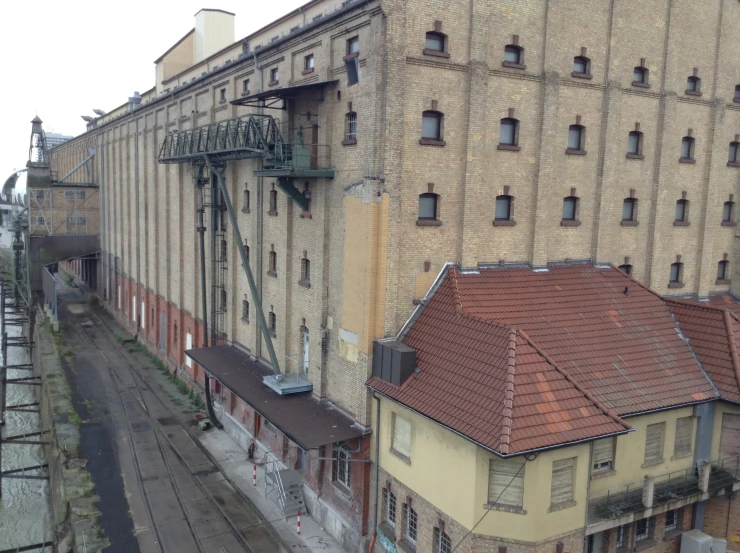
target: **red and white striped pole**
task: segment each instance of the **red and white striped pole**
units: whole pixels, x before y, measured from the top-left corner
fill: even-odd
[[[298,509],[297,520],[297,534],[300,535],[301,533],[301,521],[300,519],[301,515],[301,511],[299,510]]]
[[[257,470],[256,465],[257,464],[253,465],[253,487],[256,487],[257,485]]]

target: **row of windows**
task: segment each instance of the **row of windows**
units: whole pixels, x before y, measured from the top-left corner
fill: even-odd
[[[516,459],[490,459],[489,464],[489,479],[488,504],[499,505],[523,509],[525,466],[523,461]],[[562,506],[572,501],[574,496],[574,482],[573,477],[577,458],[557,460],[552,463],[551,496],[550,506]],[[665,422],[647,425],[644,452],[644,467],[664,463],[664,451]],[[592,475],[615,470],[616,439],[612,437],[592,442]],[[674,459],[690,456],[692,452],[693,417],[677,418],[673,455]]]
[[[632,524],[624,525],[620,526],[615,529],[616,537],[615,541],[617,550],[629,550],[640,542],[654,538],[655,526],[655,517],[649,517],[637,521]],[[664,515],[665,519],[664,530],[665,534],[681,531],[683,515],[683,508],[668,510]],[[587,544],[587,553],[594,553],[594,548],[595,536],[590,534]]]
[[[418,220],[422,222],[437,221],[439,214],[439,195],[435,193],[424,193],[419,195],[418,214]],[[508,194],[496,196],[495,204],[494,223],[514,222],[513,215],[514,197]],[[562,221],[566,223],[579,221],[580,198],[576,196],[568,196],[563,199],[562,212]],[[626,226],[633,226],[638,223],[637,215],[638,211],[638,199],[633,197],[623,199],[622,217],[621,221]],[[681,199],[676,202],[674,225],[679,226],[687,226],[689,222],[689,200]],[[733,225],[735,213],[733,201],[725,201],[723,206],[721,223],[725,226]]]
[[[520,69],[527,69],[524,60],[524,49],[519,43],[519,35],[514,35],[512,44],[508,44],[504,48],[502,65],[509,68]],[[447,35],[436,30],[426,33],[424,53],[433,55],[446,54],[448,45]],[[587,49],[582,47],[580,55],[576,55],[573,59],[571,77],[591,79],[591,59],[586,55]],[[633,68],[632,79],[632,85],[638,87],[649,88],[649,70],[646,66],[646,59],[640,59],[640,65]],[[691,95],[701,95],[701,79],[698,75],[698,69],[695,68],[693,74],[687,77],[686,94]],[[734,101],[740,102],[740,83],[734,89]],[[441,23],[437,23],[441,28]]]
[[[443,142],[442,130],[444,114],[438,111],[427,110],[422,113],[422,130],[421,137],[422,141],[430,141]],[[512,150],[518,150],[520,146],[519,128],[520,124],[519,120],[512,117],[507,117],[500,120],[499,149]],[[566,153],[586,155],[586,127],[579,123],[569,126]],[[638,130],[628,132],[627,149],[627,157],[633,159],[643,159],[643,153],[644,133]],[[695,138],[688,135],[682,138],[680,161],[685,162],[695,162]],[[728,165],[740,167],[740,143],[737,138],[729,144]]]
[[[411,505],[411,500],[409,497],[406,502],[402,506],[401,528],[400,537],[400,542],[408,545],[413,549],[417,546],[418,526],[418,515]],[[387,488],[383,488],[382,522],[392,534],[397,535],[398,524],[397,523],[397,500],[395,495]],[[433,540],[433,549],[434,553],[452,553],[452,542],[450,537],[441,527],[434,527]]]

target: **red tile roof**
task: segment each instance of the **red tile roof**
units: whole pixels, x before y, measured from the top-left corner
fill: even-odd
[[[540,271],[524,268],[496,268],[464,271],[451,267],[400,338],[416,351],[420,370],[399,387],[375,377],[367,385],[490,449],[506,455],[622,432],[629,428],[619,416],[717,399],[717,391],[695,358],[665,300],[615,268],[576,263]],[[723,395],[732,392],[725,355],[715,372],[727,380]],[[740,338],[740,319],[733,318],[733,331]],[[737,381],[733,388],[740,398]]]
[[[738,351],[740,347],[740,319],[732,312],[729,303],[712,301],[706,302],[667,300],[668,305],[695,354],[724,400],[740,403],[740,360],[738,360]],[[732,298],[737,308],[738,303]]]
[[[379,378],[370,378],[369,386],[490,449],[505,455],[628,431],[629,426],[607,410],[594,398],[540,351],[535,343],[520,329],[487,321],[457,311],[454,285],[448,276],[441,284],[407,332],[403,341],[417,351],[417,363],[421,370],[399,388]]]
[[[620,416],[714,399],[716,393],[685,341],[679,336],[677,326],[664,300],[622,272],[612,267],[597,267],[590,263],[552,267],[546,271],[534,271],[528,268],[514,269],[481,269],[479,274],[462,273],[456,269],[450,269],[449,277],[456,285],[461,308],[471,316],[523,329],[550,357],[582,386]]]

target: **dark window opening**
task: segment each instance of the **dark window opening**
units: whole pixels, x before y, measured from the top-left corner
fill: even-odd
[[[442,113],[435,111],[424,111],[422,115],[422,140],[442,141],[442,120],[443,116]]]
[[[723,260],[718,262],[717,281],[723,281],[728,280],[728,270],[729,260]]]
[[[300,279],[302,283],[306,284],[310,283],[310,260],[307,258],[303,258],[301,261],[301,279]]]
[[[689,136],[685,136],[682,140],[681,151],[681,156],[680,160],[685,162],[694,160],[695,143],[695,139]]]
[[[418,220],[437,220],[437,213],[438,195],[433,193],[424,193],[419,196],[419,203]]]
[[[638,520],[635,524],[635,534],[634,541],[637,542],[645,540],[649,538],[650,524],[649,525],[650,519],[645,519]]]
[[[221,241],[220,255],[221,253],[221,261],[227,261],[228,251],[228,249],[227,240],[223,239]]]
[[[734,202],[730,201],[726,201],[728,202],[724,202],[723,209],[722,223],[730,223],[734,222]]]
[[[276,252],[274,251],[270,251],[268,256],[269,260],[268,265],[268,272],[271,276],[275,276],[276,274]]]
[[[273,68],[270,72],[270,84],[275,84],[279,82],[279,69],[277,68]]]
[[[359,63],[357,57],[351,57],[345,60],[345,67],[347,74],[347,78],[348,86],[356,85],[359,81]]]
[[[633,71],[633,84],[648,84],[648,69],[644,67],[635,67]]]
[[[278,196],[276,190],[271,190],[269,197],[269,210],[268,215],[278,215],[277,204],[277,200]]]
[[[506,45],[504,51],[504,64],[510,64],[514,66],[519,66],[523,65],[523,48],[517,45]]]
[[[623,204],[622,222],[632,222],[636,221],[636,214],[637,200],[634,198],[625,198]]]
[[[446,37],[444,34],[436,32],[427,32],[425,40],[425,50],[435,52],[446,52]]]
[[[249,257],[250,255],[250,251],[249,246],[245,244],[244,246],[246,261],[248,264],[250,261]]]
[[[508,195],[501,195],[496,197],[495,208],[495,221],[511,221],[512,211],[512,196]]]
[[[173,338],[173,344],[176,346],[178,342],[178,328],[177,323],[174,323]],[[126,293],[126,297],[128,297],[128,293]]]
[[[225,290],[220,291],[221,311],[224,313],[228,312],[227,311],[227,293]]]
[[[503,118],[500,123],[500,139],[499,146],[518,146],[519,136],[519,120],[512,118]]]
[[[268,322],[270,333],[272,337],[276,337],[276,315],[274,312],[270,311],[268,315]]]
[[[222,103],[226,102],[226,88],[222,88],[220,91],[220,95],[219,102]]]
[[[630,264],[623,264],[618,267],[618,269],[625,273],[625,274],[630,275],[632,274],[632,270],[633,266]]]
[[[585,152],[584,145],[585,147],[585,127],[577,124],[578,125],[569,125],[567,153],[580,153]]]
[[[729,144],[728,164],[740,166],[740,160],[739,156],[740,148],[740,142],[733,142]]]
[[[701,91],[701,79],[696,76],[690,76],[687,80],[687,84],[686,93],[698,95]]]
[[[679,262],[671,263],[670,272],[669,283],[673,284],[677,284],[681,283],[683,270],[683,264]]]
[[[355,54],[359,54],[359,37],[355,36],[347,40],[347,49],[346,51],[347,55]]]
[[[244,299],[243,301],[242,299],[242,315],[241,317],[243,321],[248,322],[249,322],[249,304],[248,300]]]
[[[310,54],[304,58],[304,70],[306,71],[310,71],[314,69],[315,59],[313,54]]]
[[[250,81],[249,79],[245,79],[243,82],[243,94],[247,95],[248,94],[250,93]]]
[[[573,62],[573,69],[572,76],[579,77],[590,77],[590,69],[591,63],[590,59],[584,56],[575,56]]]
[[[250,209],[250,192],[249,190],[245,188],[243,195],[243,210],[248,212]]]
[[[740,85],[736,85],[734,95],[734,101],[736,102],[740,102]]]
[[[683,199],[676,201],[675,222],[688,222],[688,200]]]
[[[562,221],[577,221],[577,210],[579,197],[570,196],[563,199]]]
[[[639,131],[631,131],[628,136],[628,146],[627,151],[628,155],[633,156],[642,156],[643,137],[643,133]]]

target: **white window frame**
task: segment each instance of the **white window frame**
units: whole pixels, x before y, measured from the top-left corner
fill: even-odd
[[[638,542],[646,540],[650,538],[650,528],[651,522],[650,518],[644,518],[646,519],[641,519],[635,522],[634,541],[636,545]],[[638,527],[644,520],[645,526],[645,533],[643,534],[638,533]]]
[[[349,492],[351,489],[351,453],[343,445],[339,445],[334,448],[334,453],[333,480],[339,485],[344,488]]]
[[[418,513],[408,504],[404,504],[404,540],[413,546],[416,546],[418,534]]]
[[[679,509],[673,509],[665,512],[665,522],[666,520],[665,529],[666,532],[674,530],[678,528],[680,517],[680,513]],[[668,524],[668,519],[669,513],[673,513],[673,520],[672,524]]]
[[[614,466],[614,460],[616,448],[616,436],[594,441],[592,446],[593,450],[592,475],[613,470]],[[604,456],[603,447],[604,451],[608,447],[612,450],[608,457]]]
[[[397,500],[395,495],[388,489],[383,489],[383,518],[384,522],[391,530],[395,530],[396,526],[397,506]]]

